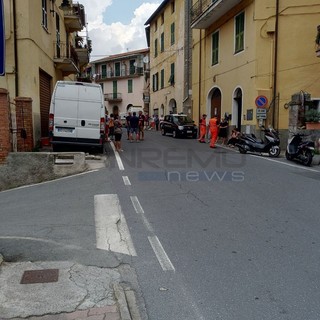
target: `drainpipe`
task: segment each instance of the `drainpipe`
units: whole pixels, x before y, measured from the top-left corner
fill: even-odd
[[[18,68],[18,61],[17,42],[17,32],[16,15],[17,17],[16,8],[16,0],[13,0],[13,19],[14,37],[14,56],[15,74],[15,97],[18,97],[19,91]]]
[[[198,105],[199,103],[198,110],[198,118],[200,122],[201,116],[201,87],[202,69],[202,34],[201,30],[200,28],[200,32],[199,49],[199,78],[198,95]]]
[[[274,58],[274,68],[273,75],[274,73],[273,80],[273,98],[274,104],[272,116],[272,123],[273,127],[278,129],[279,121],[279,115],[278,113],[276,117],[277,96],[277,84],[278,64],[278,44],[279,24],[279,1],[281,0],[276,0],[276,13],[275,18],[276,16],[275,27],[275,37]],[[278,108],[277,106],[277,110],[278,112]]]

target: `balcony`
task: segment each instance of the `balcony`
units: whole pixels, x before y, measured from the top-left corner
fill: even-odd
[[[104,100],[110,102],[110,103],[121,102],[122,100],[122,94],[120,93],[106,93],[108,94],[104,94]]]
[[[243,0],[200,0],[194,4],[191,9],[191,29],[206,29],[230,10],[241,2]]]
[[[75,32],[80,31],[85,27],[85,13],[84,6],[78,3],[75,3],[63,8],[64,16],[64,23],[68,32],[71,33]]]
[[[78,55],[77,54],[74,48],[74,47],[69,44],[64,43],[60,42],[55,42],[54,45],[54,50],[55,50],[53,59],[55,66],[55,68],[61,70],[63,75],[63,76],[67,76],[71,74],[76,74],[80,73],[80,71],[78,67],[79,63]]]
[[[109,70],[106,72],[101,73],[103,74],[98,74],[96,80],[100,80],[100,81],[113,79],[116,78],[121,79],[132,78],[145,75],[144,74],[144,72],[143,68],[137,67],[129,69],[124,69],[116,71]]]

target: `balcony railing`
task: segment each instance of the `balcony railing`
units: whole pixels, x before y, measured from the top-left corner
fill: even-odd
[[[72,33],[73,32],[80,31],[84,28],[86,23],[85,20],[85,13],[84,6],[78,3],[74,3],[64,10],[64,23],[68,32]]]
[[[243,0],[199,0],[192,6],[191,11],[191,28],[196,29],[205,29],[207,28],[225,14],[231,9]]]
[[[140,76],[144,75],[144,71],[143,68],[135,68],[133,69],[123,69],[116,72],[109,70],[108,71],[98,75],[97,80],[103,80],[115,78],[128,78],[133,77]]]
[[[79,67],[79,61],[78,56],[74,47],[67,43],[61,42],[54,42],[54,61],[56,68],[62,71],[64,76],[66,76],[72,74],[76,74],[80,72]]]
[[[108,94],[104,94],[104,97],[105,101],[114,102],[121,102],[122,100],[122,94],[120,93],[106,93]]]

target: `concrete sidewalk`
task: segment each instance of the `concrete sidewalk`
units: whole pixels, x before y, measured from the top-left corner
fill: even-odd
[[[115,268],[101,268],[89,266],[85,266],[67,261],[49,262],[25,262],[13,263],[1,262],[2,257],[0,254],[0,320],[8,319],[55,320],[80,320],[84,319],[97,320],[141,320],[133,291],[122,286],[120,272]]]

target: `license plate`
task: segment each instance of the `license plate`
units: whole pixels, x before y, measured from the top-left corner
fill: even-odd
[[[190,134],[192,133],[192,130],[188,130],[187,133]]]
[[[68,133],[69,133],[73,132],[73,128],[56,128],[57,132]]]

